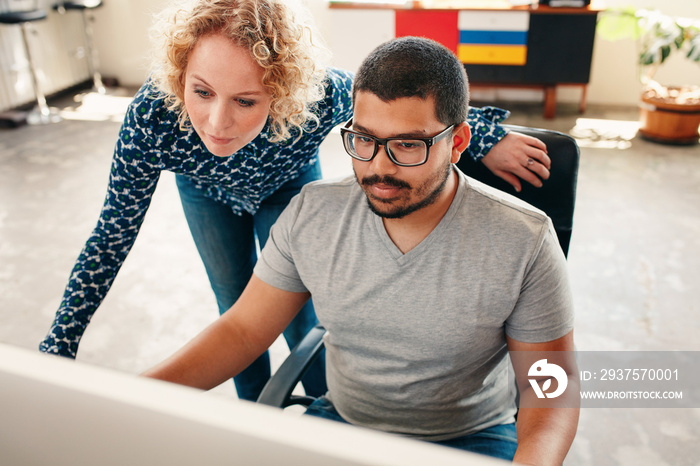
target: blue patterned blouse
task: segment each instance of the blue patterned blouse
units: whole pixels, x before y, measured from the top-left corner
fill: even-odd
[[[75,264],[51,329],[39,347],[41,351],[72,357],[76,356],[80,339],[94,313],[103,300],[134,243],[149,206],[161,172],[165,170],[187,176],[211,198],[226,204],[236,213],[255,213],[261,202],[287,181],[297,177],[318,159],[318,147],[333,128],[352,117],[351,94],[352,74],[338,69],[329,69],[325,98],[318,104],[315,112],[321,122],[313,131],[305,132],[300,139],[281,143],[269,142],[267,127],[250,143],[230,157],[218,157],[209,153],[193,128],[184,132],[179,129],[176,113],[169,111],[148,82],[137,93],[126,114],[114,152],[107,195],[97,224]],[[505,111],[488,107],[470,110],[469,119],[474,135],[469,147],[470,155],[476,159],[481,157],[507,133],[495,123],[508,115]]]

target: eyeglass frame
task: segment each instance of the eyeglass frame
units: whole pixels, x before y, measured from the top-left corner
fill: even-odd
[[[351,118],[340,130],[344,148],[348,154],[353,158],[365,162],[371,162],[377,154],[380,146],[384,146],[385,152],[389,158],[395,165],[403,167],[413,167],[423,165],[428,161],[431,147],[438,142],[446,137],[449,131],[454,130],[455,124],[449,126],[438,134],[430,138],[410,137],[400,137],[378,138],[369,134],[348,129],[354,120]],[[398,162],[387,145],[388,142],[394,140],[411,140],[422,141],[426,146],[426,152],[425,159],[419,163],[407,164]],[[350,133],[371,139],[375,142],[374,151],[371,157],[367,158],[362,158],[351,153],[347,148],[345,134]]]

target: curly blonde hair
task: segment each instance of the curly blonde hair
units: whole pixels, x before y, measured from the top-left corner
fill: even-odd
[[[253,58],[263,69],[263,84],[272,97],[269,113],[271,141],[280,142],[291,137],[293,128],[297,128],[299,137],[310,122],[317,124],[319,119],[313,112],[314,106],[324,95],[325,68],[323,62],[326,49],[315,39],[312,24],[307,18],[302,18],[303,11],[282,0],[191,0],[162,12],[151,32],[154,42],[154,68],[152,78],[158,89],[164,96],[169,109],[179,113],[180,129],[186,129],[191,125],[184,103],[185,76],[190,54],[200,38],[210,34],[221,34],[250,51]]]

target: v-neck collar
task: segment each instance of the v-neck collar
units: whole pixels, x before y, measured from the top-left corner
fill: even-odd
[[[375,214],[370,211],[375,229],[381,242],[390,256],[400,265],[408,264],[426,251],[431,249],[432,245],[443,238],[451,222],[459,210],[461,205],[465,198],[466,180],[462,173],[456,170],[458,177],[458,184],[457,191],[448,209],[440,221],[432,231],[421,242],[408,252],[404,254],[394,243],[387,232],[381,217]]]

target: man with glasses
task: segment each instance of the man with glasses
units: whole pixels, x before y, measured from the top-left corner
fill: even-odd
[[[328,330],[325,336],[328,392],[310,407],[307,413],[528,464],[561,464],[574,437],[579,409],[529,408],[520,403],[516,440],[514,383],[510,380],[508,351],[569,352],[573,350],[573,313],[564,257],[547,216],[522,203],[466,177],[454,165],[469,142],[470,132],[465,120],[468,108],[468,85],[463,66],[449,50],[428,39],[400,38],[384,44],[371,53],[359,69],[353,86],[354,116],[341,131],[346,152],[352,157],[355,177],[340,181],[322,181],[306,186],[277,221],[248,286],[233,308],[173,357],[145,374],[208,390],[226,380],[265,350],[275,339],[307,299],[313,296],[319,322]],[[575,368],[563,364],[572,386],[576,384]],[[524,390],[521,397],[531,398],[530,390]]]

